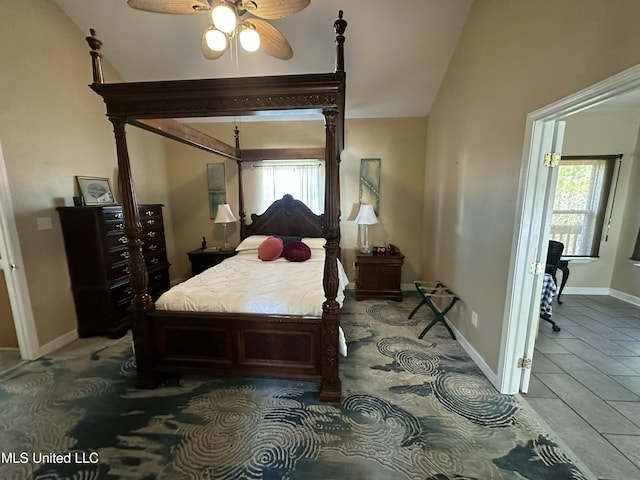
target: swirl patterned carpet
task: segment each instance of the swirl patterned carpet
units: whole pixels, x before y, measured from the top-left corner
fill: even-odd
[[[40,361],[29,363],[0,379],[0,479],[67,479],[72,480],[131,479],[283,480],[288,479],[389,479],[398,480],[589,479],[516,397],[499,395],[456,342],[450,339],[444,327],[436,326],[422,341],[416,338],[427,320],[425,312],[406,320],[417,299],[410,296],[403,302],[366,301],[356,302],[349,296],[341,318],[349,345],[349,357],[342,360],[343,401],[340,405],[319,403],[315,384],[266,380],[227,380],[190,376],[172,379],[153,391],[133,389],[135,370],[128,336],[120,340],[82,339]]]

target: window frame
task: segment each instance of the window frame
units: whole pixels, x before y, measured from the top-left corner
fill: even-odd
[[[562,168],[562,162],[579,161],[603,161],[605,166],[605,170],[601,184],[602,193],[600,199],[597,209],[589,210],[591,212],[595,212],[595,222],[591,244],[588,253],[578,253],[572,254],[564,253],[562,257],[575,258],[599,258],[600,247],[603,240],[607,241],[604,235],[607,211],[609,211],[609,216],[611,216],[610,207],[613,203],[613,196],[615,196],[614,180],[614,176],[616,169],[616,161],[623,157],[620,153],[611,155],[562,155],[558,168]],[[563,238],[555,237],[550,232],[550,239],[563,241]],[[553,226],[553,216],[556,210],[552,208],[552,214],[551,221]],[[556,193],[558,188],[556,184]]]

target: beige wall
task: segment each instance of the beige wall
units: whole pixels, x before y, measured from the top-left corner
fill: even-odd
[[[0,138],[2,144],[22,253],[39,343],[43,345],[75,329],[76,325],[61,231],[55,207],[71,204],[75,190],[74,175],[109,177],[116,189],[116,159],[112,128],[105,116],[104,102],[86,86],[91,82],[91,65],[85,38],[88,32],[80,32],[52,1],[42,0],[36,2],[0,2],[2,67],[0,73]],[[132,131],[129,135],[133,168],[139,190],[138,197],[141,202],[165,202],[166,182],[162,141],[145,132]],[[50,217],[53,226],[52,230],[37,230],[38,217]],[[106,81],[118,81],[117,73],[106,63],[105,75]]]
[[[613,181],[616,187],[608,239],[601,242],[599,258],[589,263],[570,262],[571,271],[567,287],[593,287],[606,289],[611,287],[614,279],[614,268],[620,256],[628,258],[631,254],[637,233],[628,228],[624,229],[624,212],[627,204],[637,205],[640,197],[630,195],[631,171],[635,162],[636,144],[640,127],[640,111],[587,111],[567,118],[562,151],[563,155],[614,154],[622,153],[623,157],[619,174]],[[633,293],[626,284],[622,290],[629,294]],[[634,294],[640,297],[640,290],[636,289]]]
[[[345,148],[341,160],[341,193],[343,262],[350,278],[354,279],[354,249],[358,241],[358,231],[354,222],[359,192],[358,179],[361,158],[381,158],[381,176],[379,224],[370,227],[370,244],[397,244],[406,256],[402,279],[403,284],[419,277],[420,223],[422,216],[422,203],[426,126],[426,118],[405,118],[400,119],[369,119],[347,120],[345,131]],[[185,253],[200,246],[201,237],[205,236],[210,245],[222,244],[222,233],[209,217],[207,193],[206,164],[225,161],[220,157],[174,142],[167,141],[168,169],[177,253],[172,270],[173,278],[189,276],[190,267]],[[319,120],[288,122],[244,122],[240,124],[242,148],[312,147],[324,146],[325,136],[323,122]],[[227,198],[234,212],[238,212],[237,169],[235,162],[227,160],[225,164],[227,183]],[[232,145],[234,123],[195,124],[195,126]],[[237,224],[230,232],[231,244],[239,242],[239,229]],[[245,184],[246,196],[252,196],[250,185]]]
[[[640,14],[640,2],[629,0],[610,2],[599,0],[542,0],[535,2],[517,2],[502,0],[476,0],[473,5],[429,118],[425,180],[422,269],[427,277],[447,282],[462,297],[462,303],[450,316],[455,325],[492,370],[497,371],[516,207],[526,118],[527,114],[630,67],[640,63],[640,30],[636,27]],[[471,310],[478,313],[478,327],[470,325]]]
[[[640,262],[631,260],[629,257],[634,248],[637,236],[640,235],[639,229],[640,221],[640,161],[637,160],[640,153],[640,134],[635,149],[635,156],[636,160],[630,168],[627,198],[621,224],[620,239],[616,256],[616,261],[611,286],[612,288],[636,297],[640,297]]]

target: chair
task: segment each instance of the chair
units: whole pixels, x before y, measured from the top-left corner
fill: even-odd
[[[552,277],[554,285],[553,294],[555,294],[557,287],[557,280],[556,276],[561,262],[561,257],[564,250],[564,244],[561,242],[549,240],[546,263],[545,273]],[[541,312],[540,317],[551,324],[553,331],[560,331],[560,329],[552,319],[551,320],[550,312]],[[543,303],[545,303],[545,291],[548,296],[550,294],[548,293],[549,286],[544,286],[543,291]],[[548,302],[550,310],[550,298]],[[561,303],[559,299],[557,303]]]
[[[552,240],[549,240],[546,263],[546,267],[545,272],[551,275],[556,283],[557,285],[556,277],[557,273],[560,263],[562,254],[564,250],[564,244],[560,242]]]

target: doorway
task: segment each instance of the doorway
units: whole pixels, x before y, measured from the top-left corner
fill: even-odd
[[[513,241],[501,344],[500,363],[498,370],[498,387],[502,393],[527,393],[530,374],[529,370],[518,365],[518,359],[532,359],[539,314],[539,294],[542,284],[542,275],[540,271],[546,256],[550,204],[553,200],[553,170],[544,165],[545,153],[561,153],[562,119],[640,88],[640,64],[575,94],[529,114],[526,122],[525,149],[522,160],[519,201],[517,209],[517,227]]]

